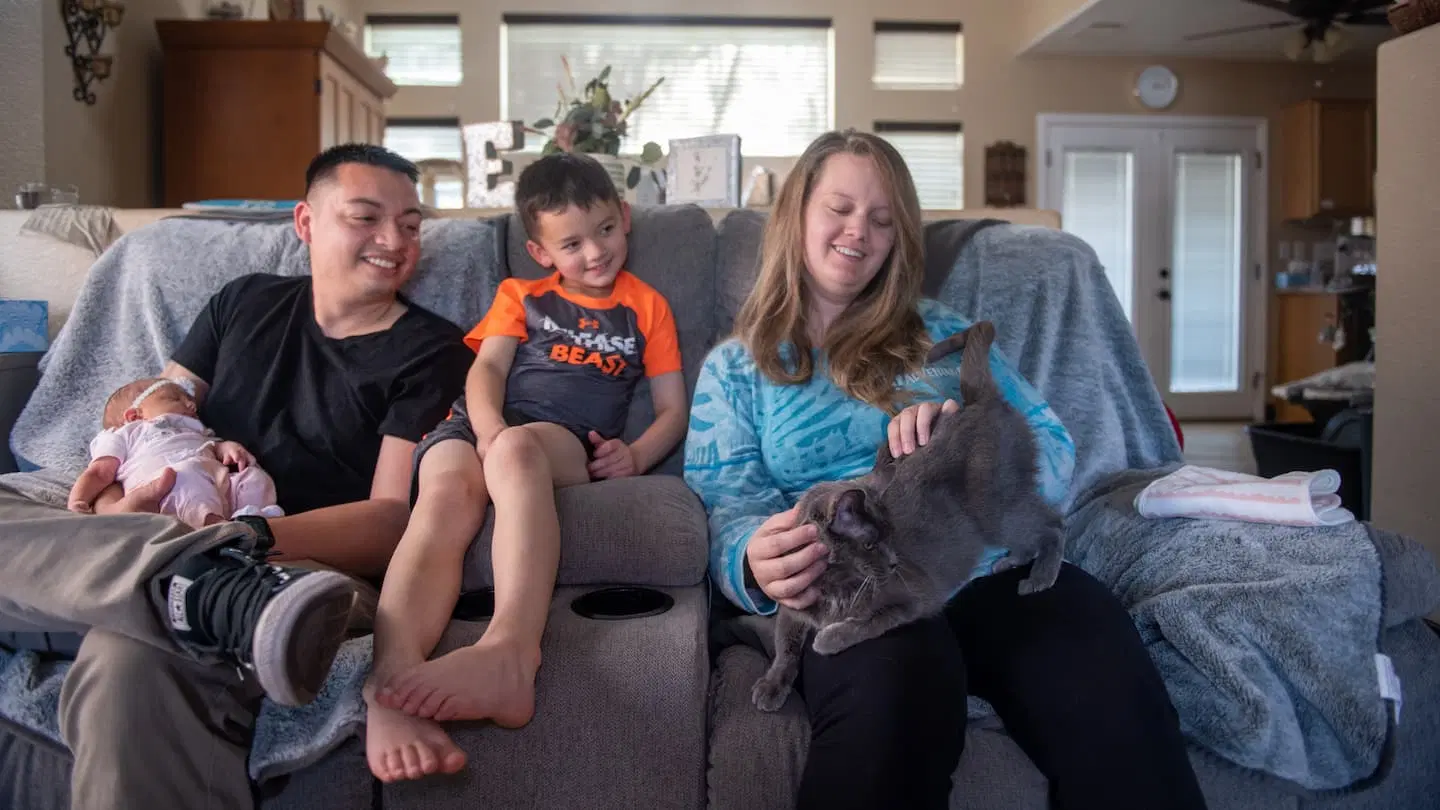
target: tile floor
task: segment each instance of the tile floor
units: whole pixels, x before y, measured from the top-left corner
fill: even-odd
[[[1182,423],[1182,431],[1185,437],[1185,457],[1187,462],[1195,465],[1256,475],[1256,467],[1248,436],[1245,432],[1243,422],[1225,423],[1196,422],[1192,423]]]

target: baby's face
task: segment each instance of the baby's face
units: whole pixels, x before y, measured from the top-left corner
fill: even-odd
[[[143,400],[138,410],[132,409],[126,412],[126,421],[134,421],[139,419],[150,420],[164,415],[175,414],[194,416],[197,412],[196,401],[177,385],[167,384],[158,389]]]

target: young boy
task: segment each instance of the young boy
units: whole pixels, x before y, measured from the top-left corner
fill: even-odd
[[[668,304],[658,292],[624,270],[631,215],[605,170],[590,157],[563,153],[542,158],[521,172],[515,202],[527,234],[529,255],[554,273],[539,281],[504,280],[486,317],[465,338],[477,355],[454,411],[416,448],[418,495],[408,527],[389,565],[375,619],[375,667],[365,691],[368,709],[367,756],[373,774],[387,782],[461,770],[466,758],[436,721],[485,718],[507,727],[521,727],[532,718],[541,639],[557,572],[560,537],[553,490],[590,481],[641,474],[657,463],[683,438],[688,414],[676,329]],[[496,505],[492,555],[495,589],[494,616],[480,641],[427,662],[458,600],[464,555],[482,524],[488,497]],[[650,377],[656,420],[632,445],[620,440],[634,388],[642,376]]]

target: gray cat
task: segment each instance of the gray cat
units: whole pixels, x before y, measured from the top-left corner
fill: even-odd
[[[873,471],[852,481],[823,483],[810,488],[799,500],[799,521],[819,526],[818,540],[829,548],[828,567],[815,583],[820,598],[803,612],[781,607],[775,627],[775,657],[767,673],[753,686],[752,699],[761,710],[777,711],[790,693],[808,632],[815,628],[815,652],[829,656],[911,621],[939,614],[950,597],[969,579],[986,546],[1007,548],[1010,553],[995,565],[996,572],[1034,562],[1029,576],[1018,585],[1022,596],[1051,587],[1059,574],[1063,553],[1062,518],[1037,491],[1037,449],[1028,422],[1004,398],[994,381],[988,355],[995,333],[993,324],[985,320],[935,345],[926,359],[929,364],[963,348],[960,375],[962,410],[936,416],[928,444],[897,460],[891,456],[887,442],[881,442]]]

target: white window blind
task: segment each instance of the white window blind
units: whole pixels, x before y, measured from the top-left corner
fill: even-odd
[[[1136,195],[1136,155],[1129,151],[1067,150],[1063,158],[1062,222],[1065,230],[1081,238],[1094,248],[1126,316],[1133,324],[1134,276],[1134,232]]]
[[[457,17],[453,15],[418,15],[392,16],[372,15],[367,18],[365,30],[365,51],[371,57],[387,56],[386,74],[397,86],[457,86],[462,81],[461,35]]]
[[[940,210],[957,210],[964,207],[963,156],[963,133],[960,124],[932,123],[900,123],[876,122],[876,132],[893,145],[904,159],[914,180],[922,208]]]
[[[462,137],[458,119],[414,119],[392,118],[387,120],[384,139],[385,147],[412,161],[436,159],[463,161]],[[433,180],[433,205],[437,208],[464,208],[464,181],[458,176],[441,175]],[[423,178],[419,184],[422,201],[425,197]]]
[[[568,58],[578,89],[609,64],[611,95],[621,101],[632,97],[663,77],[663,83],[629,119],[629,132],[621,151],[636,154],[647,140],[668,148],[669,139],[719,134],[739,134],[745,156],[797,156],[815,137],[832,128],[832,56],[830,20],[718,18],[566,17],[547,15],[506,15],[502,37],[502,119],[530,122],[554,116],[558,100],[557,84],[565,81],[561,58]],[[543,137],[527,138],[527,149],[543,147]]]
[[[431,159],[462,160],[462,137],[457,119],[392,119],[387,120],[383,146],[412,161]]]
[[[885,90],[949,90],[959,88],[963,83],[963,35],[960,24],[885,22],[877,21],[874,28],[874,87]]]

